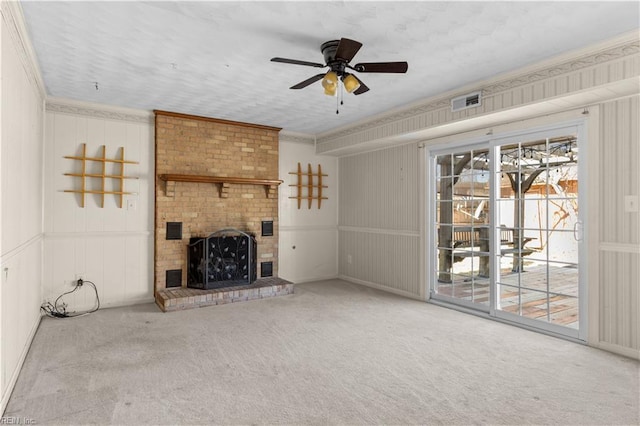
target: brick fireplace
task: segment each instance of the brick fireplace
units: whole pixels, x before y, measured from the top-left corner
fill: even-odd
[[[186,290],[187,276],[187,246],[192,238],[205,237],[221,229],[234,228],[255,236],[257,244],[257,278],[259,283],[263,273],[277,279],[278,265],[278,138],[280,128],[155,110],[156,171],[155,234],[155,254],[154,265],[156,301],[159,292],[176,291],[197,292],[202,290]],[[273,232],[263,236],[265,225]]]

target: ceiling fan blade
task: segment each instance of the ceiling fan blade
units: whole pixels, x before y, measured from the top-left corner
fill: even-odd
[[[345,38],[341,38],[335,53],[335,59],[342,59],[347,62],[351,61],[356,54],[362,46],[360,42]]]
[[[408,68],[408,62],[379,62],[375,63],[358,63],[352,68],[359,72],[382,73],[406,73]]]
[[[360,84],[360,86],[352,93],[355,95],[359,95],[366,92],[370,90],[360,79],[355,76],[354,76],[358,81]]]
[[[289,88],[292,89],[302,89],[315,82],[322,79],[325,75],[326,74],[322,73],[314,76],[295,85]]]
[[[308,66],[323,68],[325,65],[318,63],[304,61],[291,59],[276,57],[275,57],[271,59],[272,62],[276,62],[292,64]]]

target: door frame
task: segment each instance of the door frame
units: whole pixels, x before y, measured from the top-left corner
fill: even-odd
[[[589,334],[589,318],[598,316],[588,308],[594,309],[594,302],[589,303],[589,290],[590,284],[589,275],[593,268],[588,268],[590,232],[589,211],[589,201],[586,189],[594,184],[594,179],[589,179],[585,171],[589,166],[589,141],[588,137],[589,121],[588,110],[579,112],[573,111],[557,114],[552,117],[535,118],[516,123],[510,123],[470,132],[455,134],[421,142],[425,147],[424,153],[425,175],[426,179],[425,186],[427,197],[424,220],[427,237],[425,241],[425,250],[427,270],[425,286],[427,301],[471,313],[477,314],[525,328],[585,343]],[[491,283],[489,309],[480,309],[477,304],[443,296],[432,297],[432,291],[436,283],[437,257],[435,223],[435,189],[433,185],[436,175],[435,156],[440,153],[456,150],[476,149],[484,143],[493,153],[493,147],[498,146],[498,141],[544,134],[548,134],[573,127],[576,131],[581,152],[578,164],[578,213],[582,226],[582,241],[579,247],[578,261],[579,265],[579,321],[578,330],[502,312],[496,309],[495,281]],[[491,280],[496,279],[493,271],[496,255],[492,244],[491,249]],[[492,212],[491,227],[495,230],[495,213]],[[496,203],[492,195],[491,204]]]

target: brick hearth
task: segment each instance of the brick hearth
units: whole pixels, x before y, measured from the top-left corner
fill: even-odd
[[[156,291],[156,304],[165,312],[238,302],[292,294],[294,291],[292,283],[276,277],[258,279],[250,285],[229,287],[209,290],[202,290],[182,287],[165,289]]]

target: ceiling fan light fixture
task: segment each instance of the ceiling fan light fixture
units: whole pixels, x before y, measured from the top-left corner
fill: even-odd
[[[325,91],[325,94],[331,96],[335,96],[337,88],[338,82],[338,78],[337,74],[333,71],[328,71],[325,75],[322,81],[322,85]]]
[[[302,89],[320,80],[326,95],[331,96],[338,96],[341,104],[344,91],[356,95],[360,95],[371,90],[355,75],[344,71],[348,69],[356,72],[371,73],[406,73],[408,69],[408,62],[368,62],[349,65],[351,61],[362,46],[361,42],[345,38],[338,40],[331,40],[322,44],[320,49],[324,57],[325,64],[278,57],[271,58],[271,62],[276,62],[322,68],[329,67],[329,72],[317,74],[290,87],[290,89]]]
[[[324,94],[330,96],[335,96],[336,94],[336,87],[334,86],[332,87],[328,87],[324,89]]]
[[[343,78],[343,82],[345,90],[349,93],[351,93],[360,87],[360,83],[356,77],[351,74],[345,74],[347,75]]]

